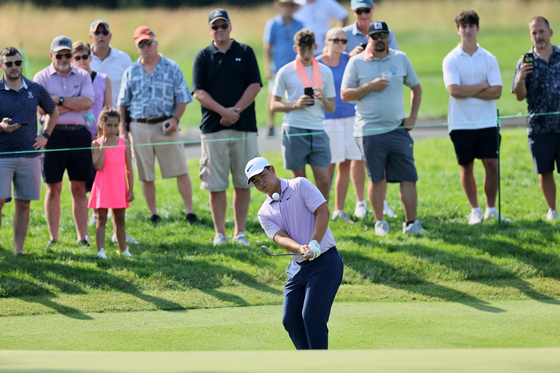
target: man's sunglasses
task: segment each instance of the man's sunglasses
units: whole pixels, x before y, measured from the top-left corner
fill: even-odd
[[[75,61],[77,61],[84,60],[84,61],[88,59],[90,55],[89,54],[85,54],[81,56],[75,56],[73,57]]]
[[[66,59],[70,59],[72,58],[72,54],[70,53],[66,53],[68,54],[56,54],[55,56],[57,60],[63,59],[62,58],[62,57],[66,57]]]
[[[142,48],[147,45],[147,46],[151,46],[153,44],[153,40],[144,40],[140,42],[139,42],[137,46],[140,48]]]
[[[347,44],[348,40],[347,39],[331,38],[332,39],[328,39],[328,41],[331,41],[335,43]]]
[[[385,33],[387,32],[383,33],[379,33],[371,34],[370,37],[374,40],[378,40],[379,38],[383,39],[387,39],[387,38],[389,35],[389,33]]]
[[[95,31],[94,34],[95,36],[99,36],[101,34],[105,36],[107,36],[109,33],[110,32],[106,30],[102,30],[100,31]]]
[[[364,13],[367,14],[369,14],[371,10],[371,8],[362,8],[364,9],[359,9],[355,10],[356,14],[361,15]]]
[[[23,60],[17,60],[15,61],[10,61],[2,63],[6,66],[6,67],[11,68],[14,63],[17,66],[21,66],[23,62]]]
[[[225,23],[220,25],[215,25],[211,26],[212,30],[217,31],[218,31],[220,27],[221,28],[224,30],[228,29],[229,27],[229,23]]]

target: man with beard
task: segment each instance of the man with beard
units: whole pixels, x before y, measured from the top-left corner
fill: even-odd
[[[417,218],[417,196],[416,183],[418,179],[413,156],[413,141],[408,133],[415,125],[420,104],[422,91],[418,78],[406,54],[389,48],[390,37],[389,28],[384,21],[372,21],[368,27],[368,44],[365,50],[351,59],[346,68],[341,87],[341,97],[344,102],[357,101],[356,112],[355,136],[364,157],[369,176],[368,193],[376,221],[375,230],[376,235],[388,235],[389,225],[383,218],[383,204],[385,192],[384,182],[399,182],[401,199],[404,207],[406,221],[403,225],[403,234],[415,234],[425,232],[421,223]],[[405,117],[403,101],[403,84],[411,88],[411,112],[409,117]]]
[[[533,59],[532,63],[523,57],[519,60],[513,81],[512,91],[519,101],[526,99],[528,108],[527,129],[530,147],[536,171],[539,175],[539,180],[543,194],[549,209],[546,219],[550,221],[560,218],[556,208],[556,186],[553,173],[555,161],[558,170],[560,166],[560,116],[558,112],[560,100],[560,48],[552,43],[550,39],[553,33],[549,23],[544,17],[534,17],[529,24],[531,40],[534,44],[527,55]],[[556,112],[556,114],[542,114]]]
[[[52,62],[48,67],[38,72],[34,77],[34,81],[44,86],[55,103],[59,105],[58,110],[60,115],[45,149],[54,150],[45,153],[42,162],[42,168],[43,178],[46,184],[45,207],[45,213],[50,236],[49,246],[54,245],[58,240],[61,209],[60,202],[63,175],[67,170],[70,182],[73,206],[73,214],[77,232],[78,244],[84,246],[89,246],[89,237],[87,230],[88,203],[85,185],[93,173],[93,167],[91,151],[91,135],[86,126],[87,122],[83,112],[92,108],[94,97],[93,87],[89,74],[84,70],[71,66],[72,50],[72,41],[67,37],[62,35],[54,38],[52,42],[50,55]],[[39,107],[40,119],[41,123],[45,123],[45,114]]]
[[[11,184],[14,184],[15,212],[13,221],[14,237],[14,255],[22,255],[29,219],[30,200],[40,200],[40,153],[34,151],[44,149],[58,117],[58,111],[54,102],[44,87],[22,76],[23,62],[21,55],[17,49],[12,47],[6,47],[0,53],[0,68],[5,72],[0,82],[0,146],[0,225],[3,205],[11,199]],[[37,121],[36,110],[39,105],[46,113],[45,125],[41,134],[37,136]],[[23,151],[32,151],[24,154]]]

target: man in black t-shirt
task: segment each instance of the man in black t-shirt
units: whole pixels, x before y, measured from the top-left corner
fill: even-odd
[[[210,203],[216,235],[214,239],[214,245],[226,244],[225,220],[227,204],[226,191],[229,187],[229,170],[231,169],[234,186],[234,210],[235,222],[233,242],[245,245],[250,245],[244,232],[247,214],[250,202],[250,185],[247,184],[244,167],[248,161],[258,156],[257,131],[254,100],[262,86],[257,60],[251,47],[237,42],[229,37],[233,27],[225,9],[214,9],[209,16],[209,28],[214,40],[209,46],[199,51],[195,58],[193,69],[192,94],[202,105],[201,141],[202,150],[199,175],[201,179],[201,189],[210,191]]]

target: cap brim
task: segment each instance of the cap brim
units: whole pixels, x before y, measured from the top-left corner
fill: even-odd
[[[262,169],[254,171],[249,177],[248,175],[248,179],[247,183],[250,184],[251,184],[251,178],[262,173],[262,171],[263,173],[266,166],[265,165]]]
[[[71,50],[69,51],[73,52],[73,48],[69,47],[71,48],[64,46],[59,46],[52,49],[52,52],[57,52],[61,50]]]
[[[228,22],[229,22],[229,19],[228,19],[224,17],[217,17],[213,19],[209,22],[209,25],[213,24],[216,20],[224,20]]]
[[[153,40],[154,38],[152,36],[148,35],[142,35],[135,39],[135,44],[137,45],[142,41],[149,40]]]

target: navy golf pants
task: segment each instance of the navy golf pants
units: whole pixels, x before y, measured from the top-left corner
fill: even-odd
[[[289,264],[286,270],[288,280],[284,290],[283,317],[283,324],[291,339],[296,349],[328,349],[328,329],[327,325],[332,305],[343,276],[343,265],[341,257],[335,246],[334,246],[313,261],[307,261],[300,263],[293,261]]]

